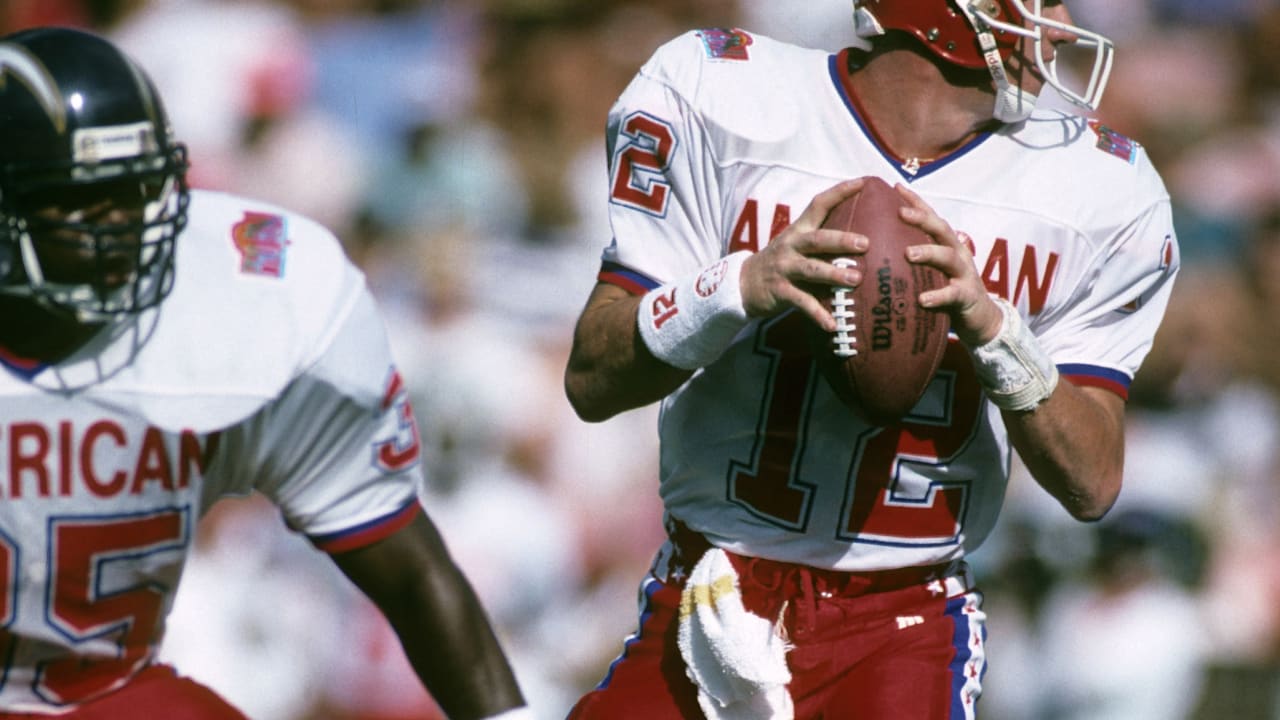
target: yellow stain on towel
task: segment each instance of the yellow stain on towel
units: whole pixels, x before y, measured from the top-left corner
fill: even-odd
[[[681,595],[680,615],[682,619],[692,615],[698,606],[707,607],[714,606],[722,598],[736,594],[735,577],[731,574],[716,577],[710,584],[696,584],[685,588]]]

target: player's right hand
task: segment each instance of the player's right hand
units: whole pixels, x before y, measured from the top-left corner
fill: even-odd
[[[830,257],[857,255],[866,251],[869,241],[864,235],[822,228],[823,223],[833,207],[862,190],[862,179],[856,179],[840,183],[816,195],[797,220],[772,239],[766,246],[744,262],[741,273],[741,290],[747,315],[754,317],[770,317],[791,308],[800,310],[827,332],[835,331],[835,320],[809,289],[820,285],[855,287],[862,281],[862,275],[857,269],[837,267],[829,262]]]

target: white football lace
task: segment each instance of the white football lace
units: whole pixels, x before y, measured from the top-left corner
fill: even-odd
[[[848,358],[858,355],[855,332],[857,328],[852,287],[837,286],[833,288],[832,314],[836,322],[836,329],[833,336],[833,352],[837,357]],[[857,261],[850,258],[838,258],[832,261],[833,265],[843,268],[857,268]]]

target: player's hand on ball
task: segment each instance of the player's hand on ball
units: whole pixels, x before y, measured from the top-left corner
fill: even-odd
[[[868,241],[865,236],[821,227],[829,212],[842,201],[860,191],[863,182],[859,179],[840,183],[815,196],[801,216],[742,265],[741,288],[745,309],[751,317],[769,317],[793,307],[804,313],[826,331],[835,330],[835,321],[830,313],[808,288],[816,286],[856,286],[863,278],[857,269],[837,267],[828,260],[832,257],[860,254],[866,250]]]
[[[915,193],[901,184],[896,187],[909,205],[900,212],[903,221],[920,229],[935,240],[935,244],[914,245],[907,249],[908,261],[932,267],[943,273],[948,280],[943,287],[921,293],[919,301],[924,307],[948,313],[951,319],[952,329],[963,344],[969,347],[979,346],[993,339],[999,332],[1003,318],[1002,312],[990,296],[979,275],[971,250],[939,215]]]

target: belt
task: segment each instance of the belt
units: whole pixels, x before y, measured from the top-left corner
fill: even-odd
[[[749,583],[770,590],[780,590],[785,593],[800,592],[816,587],[826,596],[850,597],[890,591],[938,582],[940,591],[951,597],[964,593],[972,586],[966,564],[962,561],[871,571],[843,571],[820,568],[789,562],[746,556],[725,550],[738,572],[740,583]],[[667,527],[672,553],[668,567],[676,573],[687,573],[712,545],[702,534],[689,528],[678,520],[668,517]]]

